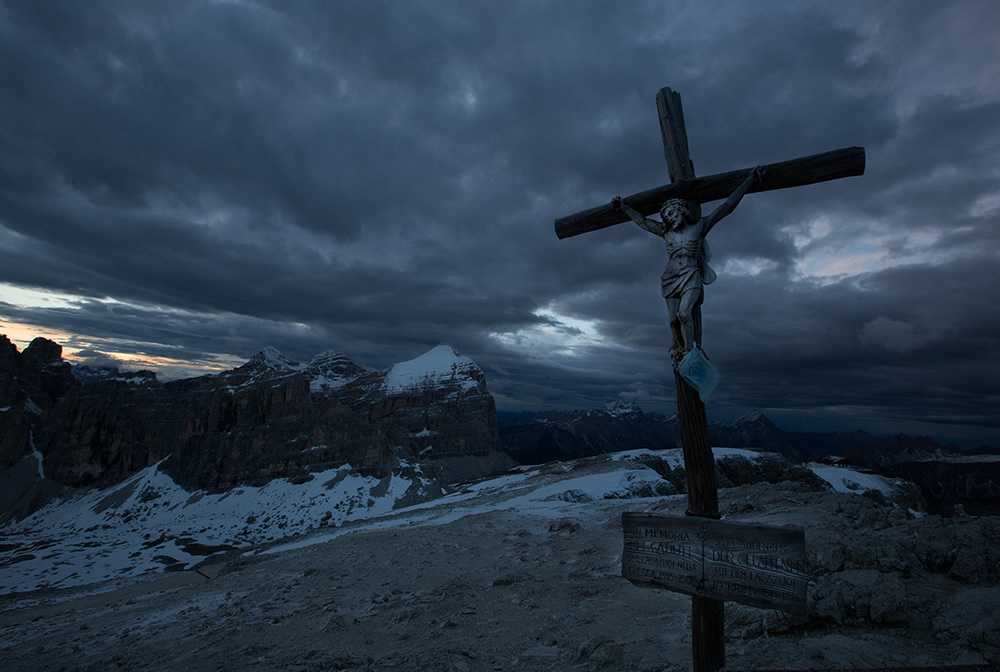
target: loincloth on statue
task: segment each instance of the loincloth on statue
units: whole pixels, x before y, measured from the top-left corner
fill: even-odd
[[[681,273],[669,273],[665,272],[661,278],[661,293],[664,298],[679,298],[687,291],[694,289],[702,289],[704,282],[701,273],[697,267],[687,269]]]

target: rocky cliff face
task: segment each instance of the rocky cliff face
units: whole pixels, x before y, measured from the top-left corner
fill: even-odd
[[[961,505],[967,512],[979,515],[1000,515],[1000,456],[987,447],[966,454],[953,444],[943,445],[929,437],[911,437],[900,434],[880,443],[872,443],[857,446],[846,452],[852,463],[868,467],[882,474],[912,481],[919,486],[923,494],[927,510],[936,513],[953,511],[956,505]]]
[[[46,476],[62,484],[74,486],[107,485],[117,482],[168,455],[177,427],[175,401],[149,371],[110,375],[86,382],[80,381],[36,422],[35,447],[44,456]]]
[[[9,467],[34,450],[33,436],[41,421],[57,403],[78,385],[71,373],[71,366],[61,359],[61,346],[47,339],[37,337],[23,352],[19,352],[5,335],[0,335],[0,470]]]
[[[203,488],[227,488],[238,483],[259,484],[280,476],[301,476],[312,471],[350,463],[363,474],[381,477],[403,464],[422,464],[436,469],[444,480],[454,481],[477,477],[511,466],[513,462],[502,452],[497,432],[495,407],[481,370],[468,358],[458,356],[447,346],[440,346],[420,357],[379,372],[369,372],[340,354],[324,353],[303,364],[288,360],[272,349],[261,352],[241,368],[223,374],[166,384],[187,401],[177,447],[166,467],[181,483]]]
[[[495,407],[480,368],[443,345],[414,360],[377,372],[365,370],[340,353],[323,353],[304,363],[295,362],[269,347],[240,367],[217,375],[160,383],[152,372],[120,373],[114,370],[79,367],[75,379],[57,344],[39,338],[21,354],[6,338],[0,345],[0,430],[0,455],[5,469],[36,449],[44,458],[46,476],[68,486],[109,485],[166,458],[164,469],[186,488],[227,489],[239,484],[260,485],[275,478],[310,478],[309,473],[348,463],[365,475],[378,476],[419,468],[446,483],[481,476],[514,464],[501,450],[497,431]]]

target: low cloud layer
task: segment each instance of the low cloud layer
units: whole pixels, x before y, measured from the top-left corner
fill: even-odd
[[[65,345],[173,367],[230,366],[269,344],[298,359],[333,348],[370,367],[383,367],[448,342],[481,364],[502,409],[594,406],[622,397],[668,413],[673,403],[665,309],[657,287],[666,255],[661,241],[628,224],[560,241],[553,234],[553,219],[668,181],[653,97],[663,85],[681,92],[693,162],[701,175],[857,145],[867,148],[865,176],[748,197],[710,236],[719,280],[707,289],[704,345],[722,378],[709,410],[721,418],[755,407],[787,425],[925,433],[970,443],[1000,443],[1000,315],[996,269],[1000,247],[1000,80],[1000,8],[993,2],[604,3],[22,2],[0,0],[0,98],[0,329],[67,334]]]

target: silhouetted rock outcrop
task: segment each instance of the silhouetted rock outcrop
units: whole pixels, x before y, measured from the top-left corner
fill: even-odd
[[[0,468],[10,467],[34,450],[33,437],[41,421],[57,403],[79,384],[71,374],[71,365],[61,359],[61,346],[45,338],[35,338],[24,351],[19,353],[16,347],[5,335],[0,335]]]

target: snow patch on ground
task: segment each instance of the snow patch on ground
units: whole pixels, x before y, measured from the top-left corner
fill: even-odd
[[[615,454],[610,458],[614,461],[624,461],[622,460],[634,461],[641,458],[660,455],[669,451],[659,451],[648,449],[633,449],[635,450],[623,451]]]
[[[21,521],[14,522],[0,530],[0,593],[28,591],[39,588],[77,586],[119,577],[137,577],[154,571],[186,569],[217,553],[264,543],[327,526],[387,514],[411,487],[429,484],[416,466],[409,467],[417,473],[415,480],[394,475],[382,480],[357,474],[349,465],[312,474],[311,481],[297,484],[279,478],[261,487],[240,486],[224,493],[187,492],[154,464],[114,487],[84,492],[73,498],[55,501]]]
[[[364,521],[364,529],[388,529],[417,526],[440,526],[471,516],[500,511],[510,511],[521,517],[557,519],[571,515],[579,503],[609,499],[627,499],[640,498],[664,482],[656,472],[644,466],[631,466],[625,468],[567,478],[558,477],[553,483],[538,468],[527,472],[504,475],[465,487],[459,492],[399,510],[390,518]],[[346,527],[342,529],[319,532],[291,542],[270,547],[260,553],[267,555],[324,543],[354,530]]]
[[[755,460],[761,456],[761,452],[748,449],[740,448],[713,447],[713,453],[716,459],[733,456],[743,457],[751,461]]]
[[[397,502],[432,483],[416,465],[402,464],[402,470],[413,477],[390,476],[383,479],[362,476],[348,465],[311,474],[312,478],[303,484],[279,478],[261,487],[240,486],[224,493],[186,492],[155,464],[114,487],[82,492],[70,498],[55,501],[25,519],[0,527],[0,594],[54,587],[80,586],[115,579],[131,579],[166,570],[188,569],[216,554],[266,545],[265,555],[318,544],[359,529],[388,529],[442,525],[471,516],[495,512],[546,520],[571,516],[578,505],[612,499],[662,498],[669,484],[643,461],[657,457],[673,468],[684,464],[681,449],[628,451],[608,456],[542,466],[524,466],[503,475],[465,485],[453,493],[404,508],[396,508]],[[811,469],[838,491],[857,494],[874,489],[890,495],[896,488],[890,479],[843,468],[811,464]],[[736,455],[753,461],[763,454],[739,448],[713,448],[716,459]]]
[[[893,495],[898,489],[892,479],[877,475],[860,472],[849,468],[841,467],[810,464],[809,467],[815,474],[828,483],[838,492],[859,494],[868,490],[876,490],[886,495]]]
[[[664,460],[673,468],[683,465],[683,450],[679,448],[661,450],[643,449],[638,449],[616,453],[610,459],[615,460],[625,460],[634,461],[650,457],[657,457]],[[712,451],[716,460],[726,457],[736,456],[743,457],[751,461],[755,460],[762,454],[758,451],[738,448],[713,447]]]

